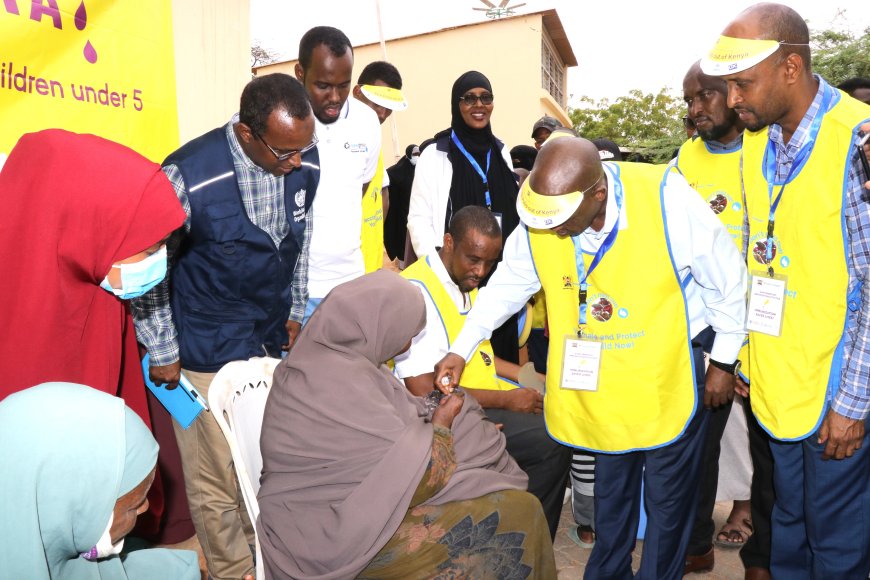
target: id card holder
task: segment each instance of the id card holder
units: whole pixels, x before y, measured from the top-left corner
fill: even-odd
[[[581,339],[574,336],[566,336],[564,340],[563,359],[562,364],[560,386],[564,389],[587,391],[598,391],[598,382],[601,363],[602,343],[594,341]]]
[[[777,337],[781,335],[784,313],[784,309],[787,286],[787,276],[776,274],[772,277],[766,272],[754,271],[751,276],[747,314],[747,330]]]
[[[502,227],[502,213],[498,212],[491,212],[493,216],[496,220],[501,231]]]

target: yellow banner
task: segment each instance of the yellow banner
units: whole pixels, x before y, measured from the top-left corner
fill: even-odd
[[[178,133],[171,7],[171,0],[151,0],[144,2],[124,0],[0,0],[0,158],[1,163],[22,134],[48,128],[63,128],[74,132],[95,134],[125,144],[158,163],[178,146]]]

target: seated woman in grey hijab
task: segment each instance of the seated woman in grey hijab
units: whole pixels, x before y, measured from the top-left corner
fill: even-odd
[[[201,578],[195,552],[150,548],[123,554],[124,537],[132,530],[138,515],[149,509],[146,495],[154,479],[158,445],[140,418],[125,405],[123,400],[89,387],[70,383],[47,383],[11,394],[0,403],[0,573],[0,578],[38,580],[151,580],[159,578],[190,580]]]
[[[433,412],[424,399],[411,395],[382,362],[410,347],[410,341],[425,325],[425,306],[419,291],[398,275],[382,270],[339,286],[328,295],[303,330],[288,357],[276,369],[264,419],[261,440],[263,459],[257,530],[269,579],[422,578],[442,577],[555,578],[555,564],[548,527],[538,500],[525,491],[528,479],[506,452],[504,438],[493,423],[486,421],[477,402],[459,393],[445,397]]]

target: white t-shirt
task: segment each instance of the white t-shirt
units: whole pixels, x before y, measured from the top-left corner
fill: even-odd
[[[364,266],[361,248],[362,206],[363,185],[372,179],[376,171],[381,144],[381,130],[377,116],[369,107],[353,98],[348,98],[335,122],[325,125],[315,118],[321,172],[319,186],[312,206],[313,226],[309,255],[308,285],[310,298],[322,298],[337,285],[363,275]]]
[[[449,340],[439,312],[428,290],[420,283],[412,281],[421,290],[426,307],[426,325],[422,331],[413,338],[411,348],[406,352],[394,358],[396,375],[401,379],[423,375],[434,371],[434,365],[448,353]],[[460,290],[450,277],[436,250],[433,248],[428,254],[428,262],[435,275],[439,280],[459,312],[466,313],[471,307],[469,296]]]

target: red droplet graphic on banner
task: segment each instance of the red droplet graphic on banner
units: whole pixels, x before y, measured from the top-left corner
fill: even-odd
[[[97,60],[97,52],[88,40],[83,50],[84,57],[89,63],[94,64]]]
[[[84,30],[87,24],[87,11],[85,5],[84,0],[82,0],[74,15],[75,26],[79,31]]]

